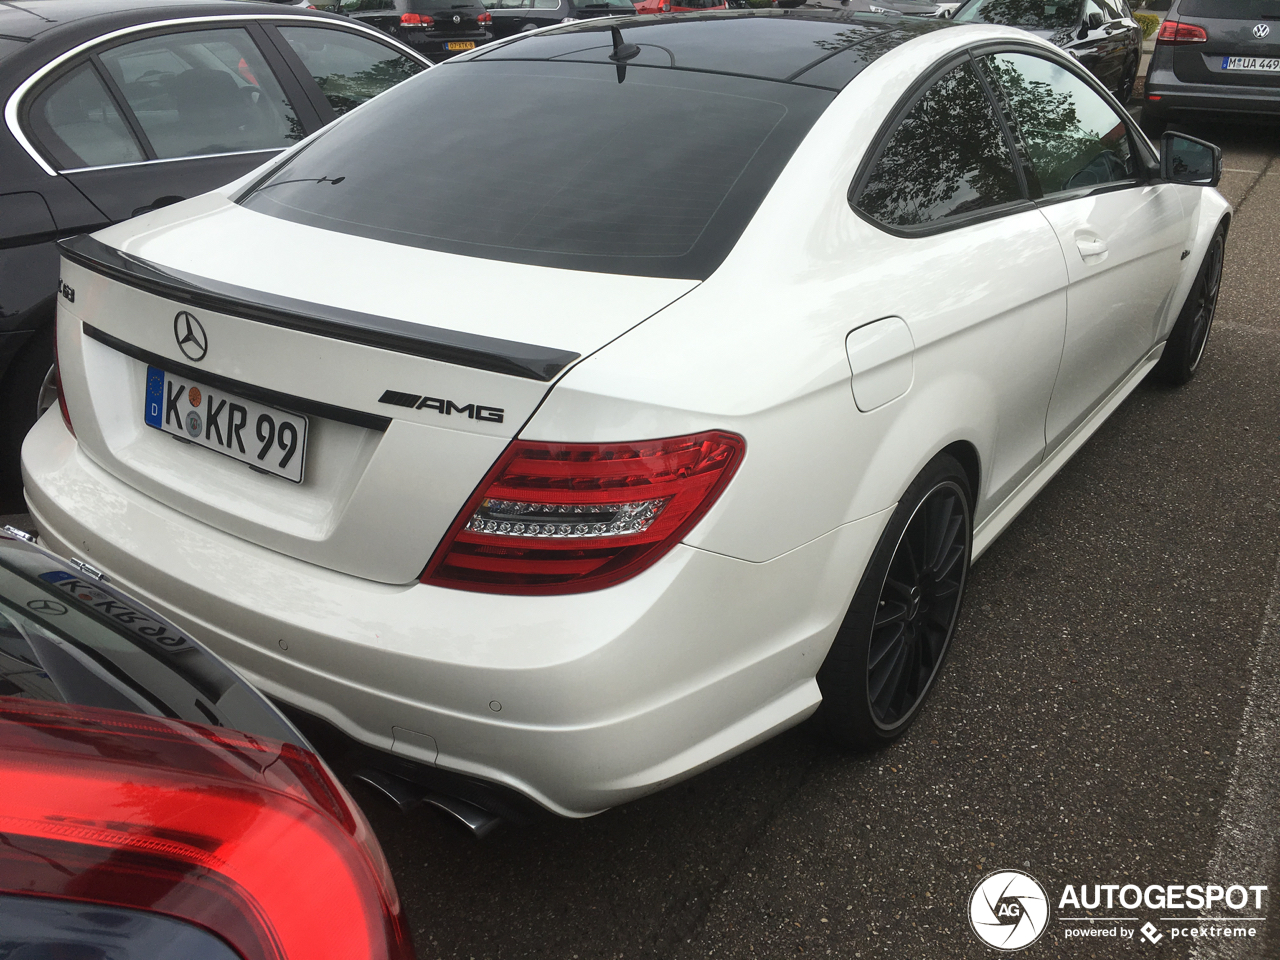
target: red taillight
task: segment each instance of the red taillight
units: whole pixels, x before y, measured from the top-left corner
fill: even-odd
[[[60,366],[58,350],[58,333],[55,328],[54,345],[54,357],[55,381],[57,390],[59,410],[65,425],[74,438],[76,434],[65,399],[65,393],[61,379]]]
[[[1206,42],[1208,39],[1206,30],[1198,25],[1166,20],[1162,24],[1157,35],[1157,42],[1172,44],[1176,44]]]
[[[575,444],[513,440],[468,501],[422,575],[422,582],[470,590],[517,594],[558,594],[600,589],[630,578],[656,561],[686,534],[714,503],[738,467],[746,444],[741,437],[730,433],[710,432],[690,436],[620,444]]]
[[[477,23],[488,24],[492,23],[492,15],[487,10],[478,15],[477,19]]]
[[[164,718],[2,697],[0,712],[0,890],[159,912],[203,926],[224,938],[246,960],[412,960],[412,947],[386,863],[362,814],[315,756],[291,744]]]
[[[414,25],[429,26],[434,24],[434,19],[429,15],[413,13],[403,13],[400,18],[401,25]]]

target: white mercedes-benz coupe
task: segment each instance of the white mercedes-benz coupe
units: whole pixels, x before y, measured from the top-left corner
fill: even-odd
[[[1214,146],[1169,133],[1158,155],[1113,97],[1068,56],[1016,29],[797,10],[588,21],[532,34],[461,56],[388,91],[234,185],[64,243],[57,338],[63,405],[36,424],[22,452],[28,501],[43,540],[122,584],[223,655],[281,703],[333,725],[400,777],[493,810],[529,806],[580,817],[660,789],[813,715],[830,736],[859,749],[891,743],[916,717],[948,652],[970,565],[1144,376],[1182,383],[1196,371],[1214,315],[1230,208],[1215,189],[1222,157]]]

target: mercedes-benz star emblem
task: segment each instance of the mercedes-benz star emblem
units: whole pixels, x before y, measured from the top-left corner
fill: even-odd
[[[208,347],[208,340],[205,330],[196,317],[187,311],[180,311],[174,317],[174,335],[180,350],[187,358],[193,361],[200,361],[205,357]]]
[[[67,607],[63,604],[54,600],[37,599],[28,602],[27,607],[34,612],[54,616],[59,616],[67,613]]]
[[[1269,25],[1265,23],[1258,23],[1253,29],[1253,34],[1256,38],[1261,39],[1267,37],[1270,31]]]

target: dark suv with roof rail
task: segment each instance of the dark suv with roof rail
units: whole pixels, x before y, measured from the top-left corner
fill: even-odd
[[[1141,126],[1150,134],[1159,135],[1171,120],[1241,118],[1271,115],[1280,120],[1280,0],[1175,0],[1160,30],[1146,78]]]

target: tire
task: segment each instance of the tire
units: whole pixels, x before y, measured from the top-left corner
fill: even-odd
[[[1153,372],[1156,379],[1171,386],[1181,386],[1193,378],[1202,359],[1213,322],[1220,290],[1225,248],[1225,227],[1220,225],[1213,236],[1183,307],[1166,343],[1165,349]]]
[[[972,551],[972,494],[965,471],[955,459],[946,453],[936,456],[906,490],[887,525],[817,677],[823,699],[816,716],[821,729],[834,741],[854,749],[869,750],[884,747],[901,737],[916,718],[934,683],[951,644],[966,583]]]
[[[20,462],[20,453],[23,440],[37,418],[38,407],[53,364],[54,324],[48,323],[36,331],[11,361],[0,402],[0,512],[19,512],[26,509],[23,501]]]

